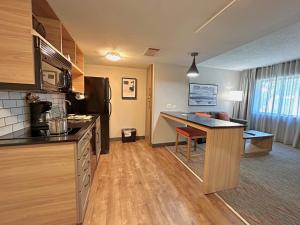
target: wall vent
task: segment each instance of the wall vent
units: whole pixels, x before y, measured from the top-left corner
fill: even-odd
[[[160,49],[153,48],[149,48],[145,51],[144,55],[147,56],[155,56],[157,52],[161,51],[160,50]]]

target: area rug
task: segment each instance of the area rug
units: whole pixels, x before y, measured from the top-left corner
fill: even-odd
[[[273,149],[269,155],[249,158],[241,158],[241,173],[239,186],[236,188],[219,192],[217,194],[249,223],[255,225],[300,225],[300,150],[278,143],[273,143]],[[202,177],[203,173],[204,151],[205,146],[201,145],[196,151],[191,153],[197,155],[192,157],[189,163],[182,153],[176,153],[174,147],[168,147],[166,148],[174,154],[194,172],[197,176]],[[185,146],[180,146],[181,152],[185,152]]]

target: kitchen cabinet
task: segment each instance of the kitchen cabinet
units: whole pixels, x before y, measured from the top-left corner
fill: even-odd
[[[77,92],[84,93],[84,57],[83,53],[78,46],[75,41],[66,28],[61,22],[49,5],[45,0],[32,0],[33,14],[37,16],[37,18],[44,26],[46,31],[46,35],[45,39],[56,48],[58,52],[59,52],[72,63],[72,85],[73,91]]]
[[[0,0],[0,17],[1,19],[0,28],[0,83],[25,84],[32,85],[35,83],[33,54],[32,27],[32,17],[31,0]]]
[[[0,178],[1,182],[0,189],[0,211],[1,225],[20,225],[29,224],[33,225],[50,224],[66,224],[73,225],[77,223],[76,188],[75,182],[76,176],[74,158],[74,151],[76,147],[74,143],[57,143],[53,144],[28,145],[0,147]]]
[[[98,161],[100,156],[101,150],[101,130],[100,117],[98,117],[96,121],[96,125],[95,125],[96,127],[95,134],[96,132],[95,136],[96,140],[95,144],[96,150],[97,161]]]
[[[77,142],[70,142],[7,146],[0,147],[0,211],[1,225],[18,225],[29,224],[33,225],[50,224],[64,224],[69,225],[82,224],[88,203],[88,201],[91,185],[92,172],[91,163],[92,147],[91,143],[92,135],[92,125]]]
[[[49,5],[46,0],[2,0],[0,3],[0,16],[2,20],[0,24],[0,89],[31,90],[37,89],[34,65],[33,42],[33,34],[36,35],[50,43],[62,56],[66,58],[70,57],[70,61],[72,65],[72,71],[73,91],[84,93],[84,57],[83,53]],[[40,23],[44,26],[46,33],[45,39],[32,29],[32,15],[34,15]]]
[[[87,206],[89,193],[91,185],[92,175],[91,161],[92,153],[92,147],[91,143],[92,135],[92,130],[90,129],[78,143],[77,146],[77,159],[76,163],[77,177],[77,204],[78,222],[83,222],[84,217]]]

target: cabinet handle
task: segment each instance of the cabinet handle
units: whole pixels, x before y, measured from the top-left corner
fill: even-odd
[[[85,154],[82,156],[85,157],[88,155],[89,151],[89,147],[88,147]]]
[[[90,181],[90,175],[88,175],[88,181],[85,185],[84,183],[84,187],[87,187],[89,185]]]
[[[89,167],[90,161],[88,161],[87,164],[86,169],[85,167],[83,171],[86,172],[87,171]]]

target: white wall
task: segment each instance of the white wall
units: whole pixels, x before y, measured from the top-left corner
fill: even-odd
[[[231,116],[233,109],[233,102],[228,100],[228,95],[229,91],[234,90],[238,90],[240,77],[241,72],[237,71],[225,70],[221,69],[217,69],[205,67],[198,67],[199,73],[200,74],[198,77],[190,79],[190,83],[213,84],[218,84],[217,105],[215,106],[189,106],[187,110],[191,112],[200,111],[221,111],[228,112]]]
[[[144,136],[145,134],[146,91],[146,69],[129,68],[125,67],[120,67],[97,65],[91,65],[87,64],[85,67],[85,75],[89,76],[108,77],[109,79],[112,90],[112,113],[110,121],[110,138],[116,138],[121,136],[121,128],[137,128],[137,136]],[[121,83],[122,77],[137,78],[137,100],[123,100],[121,94]]]
[[[175,141],[175,127],[181,125],[165,119],[160,116],[160,111],[181,111],[185,112],[190,111],[224,111],[230,113],[232,112],[233,103],[227,100],[226,101],[226,96],[230,90],[238,90],[240,76],[240,72],[202,67],[198,67],[200,74],[198,78],[188,79],[186,73],[189,67],[186,67],[168,64],[154,64],[153,101],[152,130],[152,144],[166,143]],[[188,86],[189,82],[193,82],[207,84],[218,84],[218,99],[217,106],[188,107]]]
[[[179,125],[165,119],[160,116],[160,111],[187,111],[187,104],[188,82],[186,75],[187,68],[186,67],[168,64],[155,64],[154,67],[153,97],[152,125],[152,143],[154,144],[170,142],[174,142],[175,138],[175,127]]]

